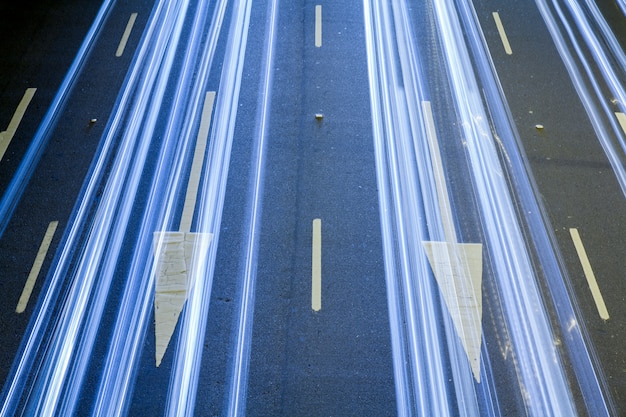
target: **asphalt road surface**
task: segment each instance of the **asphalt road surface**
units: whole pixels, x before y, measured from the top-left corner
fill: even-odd
[[[0,380],[3,384],[0,415],[251,415],[255,416],[520,415],[623,415],[626,411],[626,284],[626,71],[626,7],[621,0],[600,2],[447,0],[439,2],[327,1],[108,1],[35,0],[0,6]]]

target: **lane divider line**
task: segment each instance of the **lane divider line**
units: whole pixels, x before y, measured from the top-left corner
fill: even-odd
[[[37,254],[32,266],[24,287],[18,302],[15,312],[19,314],[23,313],[25,310],[32,293],[35,284],[50,246],[58,225],[58,221],[51,221],[49,224],[41,243]]]
[[[124,51],[128,40],[137,17],[137,12],[131,14],[127,24],[115,54],[116,57],[121,57]]]
[[[317,218],[313,220],[312,247],[312,291],[311,304],[313,311],[321,311],[321,294],[322,290],[321,283],[321,267],[322,269],[321,260],[321,246],[322,242],[321,227],[321,219]]]
[[[27,108],[31,101],[37,89],[35,88],[28,88],[25,92],[12,117],[6,130],[0,133],[0,161],[1,161],[5,153],[23,118]]]
[[[626,134],[626,114],[625,114],[621,112],[615,112],[615,114],[622,129],[625,134]]]
[[[201,115],[201,120],[197,138],[197,143],[192,162],[192,166],[185,196],[185,200],[181,217],[180,230],[186,232],[190,232],[196,203],[203,163],[205,156],[206,149],[211,122],[216,93],[215,91],[209,91],[205,93],[205,98]]]
[[[493,16],[495,23],[503,44],[505,51],[508,55],[512,55],[512,50],[506,33],[498,12],[493,12]]]
[[[585,249],[577,229],[575,228],[570,228],[569,231],[574,244],[586,278],[600,316],[604,320],[609,320],[609,314],[600,290]]]
[[[316,5],[315,8],[315,46],[319,48],[320,47],[322,46],[322,6],[320,5]]]

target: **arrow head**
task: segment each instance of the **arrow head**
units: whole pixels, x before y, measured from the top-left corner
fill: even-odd
[[[179,316],[193,284],[189,278],[193,276],[192,272],[197,263],[206,258],[209,246],[213,235],[209,233],[169,232],[154,232],[154,243],[155,305],[156,366],[159,366],[178,321]]]
[[[438,242],[423,242],[426,253],[434,275],[449,311],[457,333],[460,338],[476,381],[480,383],[480,353],[482,338],[482,244]]]

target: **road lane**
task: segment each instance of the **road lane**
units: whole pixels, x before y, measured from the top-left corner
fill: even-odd
[[[316,7],[314,2],[304,1],[296,3],[281,2],[279,14],[284,30],[276,48],[275,82],[265,187],[266,193],[260,244],[254,331],[246,411],[250,415],[394,415],[395,408],[384,279],[380,257],[380,240],[369,111],[361,5],[323,3],[323,46],[315,47]],[[320,257],[322,261],[321,310],[315,311],[311,305],[311,279],[314,224],[312,218],[321,218],[323,234]]]
[[[575,89],[536,5],[531,2],[515,8],[502,2],[495,4],[476,0],[478,15],[523,146],[548,218],[553,228],[553,240],[563,259],[566,270],[567,284],[581,313],[582,326],[599,358],[596,364],[600,374],[602,389],[610,396],[618,414],[622,413],[626,390],[625,358],[615,352],[620,352],[619,341],[625,338],[623,319],[625,290],[622,274],[626,267],[623,236],[626,231],[626,208],[619,184],[582,103]],[[585,231],[585,249],[594,253],[593,270],[604,288],[603,293],[607,308],[611,315],[609,320],[601,320],[570,235],[570,227]],[[501,15],[518,16],[507,25],[508,38],[515,45],[515,54],[510,58],[501,52],[501,41],[491,18],[493,8],[498,8]],[[608,104],[612,98],[608,96],[604,98]]]
[[[35,258],[42,234],[52,217],[58,219],[57,235],[62,235],[90,163],[96,151],[103,124],[90,126],[89,121],[95,114],[104,121],[114,105],[117,89],[123,81],[125,69],[131,57],[114,62],[114,51],[107,47],[113,36],[117,37],[119,32],[115,25],[106,25],[95,45],[83,76],[79,77],[65,111],[56,123],[57,128],[34,173],[19,204],[0,241],[3,258],[18,261],[2,262],[2,276],[15,278],[8,281],[3,292],[2,329],[9,336],[3,339],[0,379],[5,382],[32,312],[36,310],[41,289],[48,286],[45,276],[60,238],[53,238],[46,258],[41,267],[41,276],[37,279],[24,314],[16,315],[14,304],[20,297],[28,271]],[[25,28],[29,28],[34,17],[38,30],[23,33],[18,30],[3,38],[13,40],[12,47],[22,47],[14,66],[20,70],[0,78],[4,80],[13,80],[18,86],[29,80],[42,80],[1,166],[3,185],[10,180],[40,122],[46,112],[98,10],[99,4],[92,4],[78,9],[73,2],[61,2],[54,8],[41,3],[37,12],[24,15],[17,8],[11,16],[20,16]],[[123,3],[108,16],[114,21],[119,11],[126,15]],[[150,4],[144,4],[144,14],[149,15]],[[127,50],[135,46],[136,42],[129,42]],[[2,25],[3,30],[12,28],[12,25]],[[137,23],[139,30],[145,22]]]

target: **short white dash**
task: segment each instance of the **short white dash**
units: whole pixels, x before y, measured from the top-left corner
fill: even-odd
[[[600,316],[604,320],[609,320],[609,314],[595,277],[585,249],[577,229],[575,228],[570,228],[570,234],[574,244],[583,269],[586,278]]]
[[[625,134],[626,134],[626,114],[625,114],[621,112],[615,112],[615,114],[622,129]]]
[[[184,232],[190,232],[199,187],[200,179],[211,122],[213,109],[216,93],[215,91],[210,91],[205,93],[205,99],[201,115],[201,119],[193,158],[191,170],[184,203],[180,226],[180,230]]]
[[[58,225],[58,221],[51,221],[49,225],[42,241],[26,282],[19,300],[15,311],[19,314],[24,312],[41,269],[55,232]]]
[[[316,5],[315,10],[315,46],[317,47],[321,47],[322,45],[322,6],[320,5]]]
[[[312,308],[315,312],[321,310],[321,267],[321,246],[322,242],[321,229],[321,219],[313,219],[312,252],[312,296],[311,300],[312,304]]]
[[[132,13],[130,16],[124,32],[121,39],[115,54],[116,57],[120,57],[122,56],[128,40],[136,19],[138,13]]]
[[[25,92],[6,130],[0,133],[0,159],[1,161],[23,118],[27,108],[31,101],[36,91],[36,88],[28,88]]]
[[[506,53],[510,56],[512,54],[512,50],[507,36],[503,25],[498,12],[493,12],[493,17],[500,36]]]

